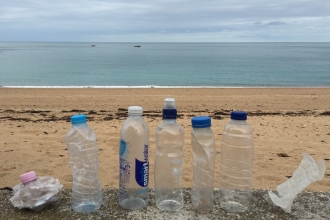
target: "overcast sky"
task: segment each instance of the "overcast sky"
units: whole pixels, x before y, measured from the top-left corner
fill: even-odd
[[[0,41],[62,41],[107,42],[252,42],[330,42],[330,0],[198,0],[115,0],[111,1],[99,0],[0,0]]]

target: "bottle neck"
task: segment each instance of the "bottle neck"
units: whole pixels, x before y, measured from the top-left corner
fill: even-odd
[[[83,123],[72,124],[72,127],[75,128],[88,126],[87,125],[85,122]]]
[[[198,131],[209,130],[210,128],[211,127],[197,128],[194,127],[193,130]]]
[[[176,119],[163,119],[164,123],[176,123]]]
[[[28,185],[33,183],[37,181],[37,179],[33,179],[35,180],[32,180],[28,182],[23,183],[23,185],[27,186]]]
[[[246,120],[237,120],[231,119],[230,123],[233,124],[243,125],[247,124]]]
[[[128,115],[130,119],[131,118],[142,118],[142,115]]]

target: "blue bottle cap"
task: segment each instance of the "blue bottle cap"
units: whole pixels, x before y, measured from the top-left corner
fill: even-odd
[[[247,120],[247,113],[243,111],[234,111],[232,112],[231,113],[231,119],[236,120]]]
[[[163,119],[176,119],[177,117],[177,109],[168,109],[164,108],[163,111]]]
[[[193,129],[194,128],[202,128],[211,127],[211,118],[207,116],[196,116],[198,117],[193,117],[191,120]]]
[[[76,124],[82,123],[86,123],[87,119],[86,120],[86,115],[82,114],[78,114],[71,117],[71,122],[73,125]]]

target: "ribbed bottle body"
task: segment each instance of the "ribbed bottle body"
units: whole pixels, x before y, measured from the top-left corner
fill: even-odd
[[[69,161],[70,165],[73,175],[72,198],[72,207],[74,211],[84,213],[88,213],[99,209],[102,203],[102,191],[101,186],[98,175],[99,166],[98,153],[98,149],[96,141],[96,135],[90,127],[86,125],[80,125],[76,126],[73,126],[67,134],[66,137],[67,148],[69,156]]]
[[[155,171],[154,175],[155,179],[154,184],[156,205],[160,210],[173,212],[178,211],[182,209],[184,204],[182,191],[181,187],[182,169],[183,160],[184,132],[183,128],[173,120],[165,120],[164,123],[160,124],[157,128],[155,132],[155,141],[157,148],[155,155]]]
[[[250,202],[252,185],[253,157],[254,153],[254,142],[251,127],[244,121],[233,120],[226,125],[222,134],[220,164],[220,203],[223,208],[230,212],[244,212],[248,207]]]
[[[191,140],[193,159],[193,181],[191,197],[193,207],[200,213],[206,213],[210,212],[213,208],[214,204],[214,177],[215,157],[216,153],[214,135],[210,127],[205,128],[194,128],[191,134]]]

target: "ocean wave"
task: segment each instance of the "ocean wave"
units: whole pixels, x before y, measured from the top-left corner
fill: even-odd
[[[74,89],[79,88],[85,88],[106,89],[114,89],[133,88],[188,88],[238,88],[328,88],[330,87],[322,86],[249,86],[199,86],[161,86],[153,85],[133,86],[96,86],[92,85],[78,86],[12,86],[2,85],[4,86],[0,86],[0,88],[57,88],[61,89],[65,88],[70,89],[70,88]]]
[[[12,86],[2,85],[4,86],[0,86],[0,87],[5,88],[113,88],[113,89],[117,88],[121,89],[122,88],[244,88],[244,87],[218,86],[162,86],[152,85],[134,86],[96,86],[92,85],[76,86]]]

